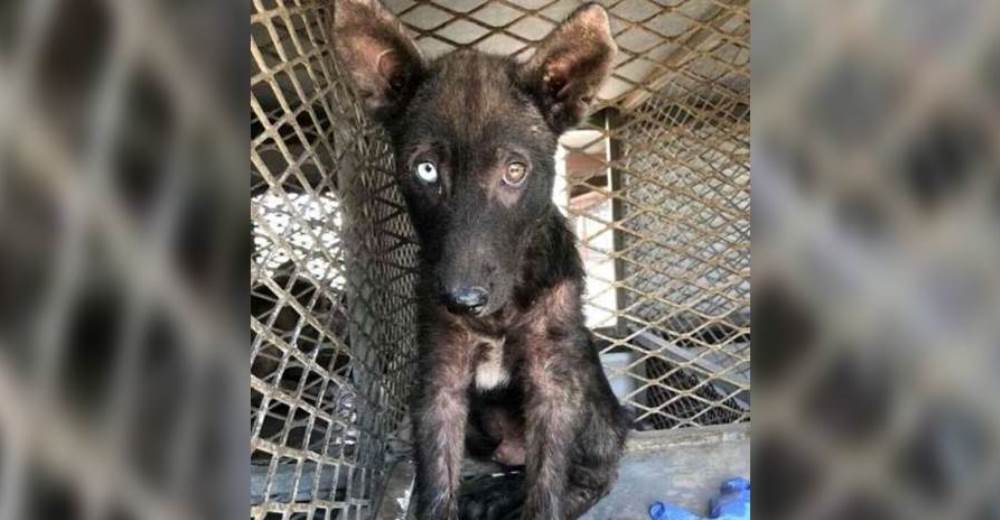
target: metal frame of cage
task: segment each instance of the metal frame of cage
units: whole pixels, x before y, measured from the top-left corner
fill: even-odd
[[[406,454],[407,429],[405,411],[415,353],[412,296],[417,251],[403,205],[389,172],[391,155],[381,133],[364,115],[338,74],[328,41],[332,1],[253,0],[251,20],[251,188],[254,249],[251,261],[251,497],[253,518],[367,518],[373,515],[393,459]],[[692,0],[621,0],[605,2],[620,51],[612,77],[602,90],[592,119],[562,139],[555,199],[575,229],[589,277],[585,309],[616,392],[635,413],[637,429],[655,430],[750,421],[749,226],[749,8],[746,1]],[[580,3],[574,0],[395,0],[386,3],[410,28],[428,57],[465,46],[525,58],[535,43]]]

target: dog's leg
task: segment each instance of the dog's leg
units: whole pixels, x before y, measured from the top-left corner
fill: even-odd
[[[609,468],[578,468],[571,472],[571,483],[565,497],[565,509],[567,513],[567,518],[575,519],[581,516],[609,493],[617,478],[617,472],[614,461],[609,461]]]
[[[471,378],[468,349],[455,338],[444,334],[427,343],[427,349],[421,354],[419,390],[413,408],[413,421],[415,429],[417,478],[417,517],[422,520],[456,520],[458,516],[458,489],[461,466],[464,453],[466,424],[468,412],[468,398],[467,391]]]
[[[586,418],[575,440],[574,459],[568,473],[569,485],[566,495],[565,509],[570,519],[579,517],[610,492],[618,476],[618,463],[623,453],[625,440],[632,420],[620,406],[611,390],[606,378],[597,365],[600,359],[595,358],[590,361],[594,366],[589,387],[591,391],[585,405]]]
[[[580,448],[577,453],[586,452],[586,461],[575,461],[569,472],[569,483],[564,502],[568,518],[577,518],[582,515],[609,493],[618,477],[618,461],[622,453],[622,445],[618,440],[624,438],[624,432],[615,432],[597,427],[584,432],[577,441]]]
[[[564,345],[549,345],[532,350],[538,350],[527,357],[526,456],[526,480],[527,492],[523,519],[566,519],[563,503],[567,486],[567,475],[574,436],[578,429],[580,394],[579,387],[573,377],[573,371],[553,350],[568,348]]]

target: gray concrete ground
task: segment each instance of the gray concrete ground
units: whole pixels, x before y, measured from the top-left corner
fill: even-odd
[[[720,484],[728,478],[737,476],[750,479],[750,441],[749,424],[654,432],[635,432],[629,442],[628,451],[622,462],[618,482],[611,493],[582,518],[586,520],[648,520],[648,506],[657,500],[671,502],[698,514],[704,514],[710,498],[716,495]]]
[[[611,494],[600,502],[585,516],[583,520],[649,520],[648,507],[655,501],[668,501],[699,514],[705,514],[709,499],[716,495],[720,484],[728,478],[737,476],[750,479],[750,436],[749,423],[705,428],[650,432],[634,432],[629,439],[626,456],[622,460],[618,482]],[[403,462],[394,471],[378,516],[379,520],[402,520],[410,494],[413,475],[411,466]],[[466,471],[482,472],[489,468],[469,466]]]

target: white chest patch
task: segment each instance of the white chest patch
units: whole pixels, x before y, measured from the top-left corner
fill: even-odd
[[[483,390],[493,389],[508,382],[509,375],[506,369],[503,365],[503,353],[504,339],[502,339],[489,343],[485,350],[480,362],[476,367],[475,372],[475,384],[478,389]]]

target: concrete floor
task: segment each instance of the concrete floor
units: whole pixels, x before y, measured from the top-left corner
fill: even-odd
[[[728,478],[737,476],[750,479],[750,435],[749,424],[653,432],[633,432],[629,440],[626,454],[622,461],[618,481],[613,491],[584,516],[584,520],[649,520],[648,507],[655,501],[668,501],[698,514],[705,514],[709,499],[716,495],[720,484]],[[411,464],[403,463],[393,471],[384,501],[377,517],[381,520],[399,520],[406,518],[413,476]]]
[[[717,494],[719,484],[731,477],[750,478],[750,441],[749,424],[659,432],[635,432],[629,440],[628,451],[622,462],[618,482],[611,494],[600,502],[582,518],[589,520],[649,520],[648,507],[655,501],[668,501],[685,508],[696,514],[705,514],[709,499]]]

